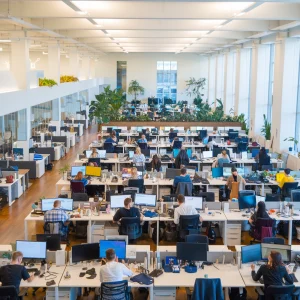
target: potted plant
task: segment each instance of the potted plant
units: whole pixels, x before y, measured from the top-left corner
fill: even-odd
[[[265,144],[265,148],[268,149],[269,149],[270,145],[271,135],[271,124],[272,123],[268,122],[266,115],[264,114],[263,116],[264,120],[264,124],[261,130],[261,132],[264,136],[266,140]]]
[[[294,142],[294,149],[298,152],[298,146],[297,148],[298,141],[299,140],[297,140],[293,137],[287,137],[289,138],[285,138],[284,141]],[[290,152],[293,151],[293,147],[289,147],[289,150]],[[298,153],[298,155],[299,159],[300,157],[299,157],[300,153]]]
[[[70,165],[69,164],[65,164],[62,168],[59,169],[59,174],[62,174],[63,176],[63,180],[67,180],[67,173],[70,169]]]
[[[142,96],[144,93],[145,89],[139,84],[137,80],[132,80],[129,85],[128,92],[128,94],[133,95],[134,95],[134,101],[138,100],[137,99],[137,96],[141,94]]]

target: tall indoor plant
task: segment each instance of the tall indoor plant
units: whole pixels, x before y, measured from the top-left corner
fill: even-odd
[[[293,137],[287,137],[289,138],[285,138],[284,141],[294,142],[294,148],[298,153],[298,148],[297,143],[298,145],[298,140],[297,140]],[[293,149],[293,147],[289,147],[289,151],[292,151]]]
[[[135,102],[137,100],[137,96],[139,95],[143,95],[145,91],[144,87],[141,86],[137,80],[132,80],[129,85],[128,90],[128,94],[133,95],[134,95],[134,98]]]
[[[271,132],[271,124],[272,123],[268,122],[266,115],[264,113],[263,118],[264,118],[264,122],[263,126],[261,130],[261,132],[264,136],[266,140],[265,145],[265,146],[267,149],[270,148]]]

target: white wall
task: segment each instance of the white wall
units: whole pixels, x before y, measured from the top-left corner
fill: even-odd
[[[178,54],[178,55],[166,53],[133,53],[125,54],[120,53],[116,54],[108,54],[102,57],[96,64],[96,77],[105,77],[105,83],[110,84],[112,88],[116,88],[117,61],[127,61],[127,89],[131,80],[137,80],[145,89],[145,94],[138,98],[146,101],[148,97],[156,96],[157,65],[157,61],[177,61],[178,70],[177,73],[177,101],[188,100],[191,102],[185,91],[186,85],[185,81],[191,77],[200,78],[203,71],[201,71],[200,62],[200,56],[195,54]],[[131,100],[132,96],[128,95],[127,100]]]

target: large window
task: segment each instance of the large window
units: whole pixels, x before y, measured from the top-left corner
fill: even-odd
[[[127,62],[125,61],[117,61],[117,89],[122,89],[125,93],[127,89]]]
[[[270,46],[270,57],[269,72],[269,76],[268,95],[267,114],[267,118],[269,122],[271,122],[272,116],[272,111],[273,97],[273,93],[274,75],[274,71],[275,53],[275,45],[273,44],[271,45]]]
[[[175,61],[158,61],[157,64],[157,98],[162,99],[164,104],[166,99],[171,99],[173,103],[176,103],[177,97],[177,62]]]
[[[296,113],[296,118],[295,135],[295,139],[298,141],[300,141],[300,58],[299,61],[299,66],[298,79],[297,96]]]
[[[216,89],[216,56],[213,56],[209,57],[208,83],[208,100],[210,104],[215,103],[216,93],[215,95]]]
[[[227,58],[227,73],[226,92],[226,100],[225,111],[228,115],[235,107],[235,87],[236,67],[236,52],[229,52]]]
[[[220,54],[217,58],[217,68],[216,79],[217,77],[216,84],[217,84],[216,89],[216,95],[215,95],[217,99],[221,99],[223,102],[224,98],[224,75],[225,67],[224,69],[225,59],[224,54]]]

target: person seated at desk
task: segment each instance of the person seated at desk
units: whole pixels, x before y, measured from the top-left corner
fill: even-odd
[[[183,166],[187,166],[189,163],[189,158],[186,151],[184,147],[182,147],[175,159],[175,168],[179,169],[183,164]]]
[[[65,211],[61,209],[61,201],[59,200],[55,200],[53,204],[53,209],[46,212],[44,216],[44,222],[60,222],[64,223],[62,225],[60,234],[63,236],[67,236],[68,230],[69,220],[69,216]]]
[[[259,201],[257,205],[257,210],[251,216],[248,221],[253,228],[255,225],[256,220],[259,218],[269,219],[270,217],[266,209],[265,202],[263,201]]]
[[[34,275],[29,275],[28,271],[26,270],[25,266],[21,265],[22,264],[23,254],[22,252],[16,251],[17,252],[13,252],[12,257],[11,263],[9,265],[5,265],[1,267],[0,268],[0,281],[2,284],[2,286],[11,286],[11,285],[15,286],[17,292],[19,295],[19,291],[20,283],[22,279],[25,281],[30,282],[34,280]]]
[[[177,226],[179,224],[180,216],[183,215],[195,215],[199,214],[197,211],[193,206],[186,205],[185,202],[185,196],[181,194],[180,193],[177,197],[177,201],[179,205],[179,207],[175,208],[174,213],[174,222]],[[201,223],[203,220],[201,216],[199,215],[199,219]]]
[[[157,154],[154,154],[152,158],[151,167],[152,169],[157,171],[158,172],[162,171],[161,170],[161,161],[158,156]]]
[[[118,263],[118,258],[116,255],[115,250],[111,248],[106,250],[106,264],[101,266],[100,269],[100,282],[115,282],[122,281],[124,276],[132,276],[133,272],[129,269],[122,263]]]
[[[184,168],[183,167],[180,171],[181,175],[180,176],[176,176],[174,179],[173,185],[175,189],[176,188],[177,188],[178,183],[181,182],[192,182],[191,177],[190,179],[190,175],[187,174],[187,170]]]
[[[147,140],[145,134],[143,134],[140,139],[139,138],[137,142],[140,143],[147,143]]]
[[[283,285],[283,281],[282,279],[284,278],[286,283],[289,284],[293,284],[293,278],[288,274],[291,274],[291,272],[288,267],[289,266],[285,266],[282,260],[282,257],[280,253],[275,251],[271,251],[268,258],[268,263],[264,265],[261,265],[256,274],[255,270],[255,266],[253,263],[251,266],[251,274],[253,281],[257,281],[263,276],[264,283],[265,289],[269,286],[272,285],[282,286]]]
[[[150,135],[151,133],[149,128],[146,128],[145,134],[146,134]]]
[[[218,153],[217,160],[217,166],[219,167],[223,167],[223,163],[230,163],[230,159],[226,151],[227,150],[222,150],[222,151],[219,155]]]
[[[262,165],[270,165],[270,155],[269,157],[266,151],[265,147],[262,147],[259,152],[255,157],[255,161],[258,162],[260,171],[262,167]]]
[[[233,174],[228,177],[226,185],[228,189],[230,192],[230,199],[239,197],[238,196],[238,192],[239,190],[243,190],[245,185],[246,185],[246,182],[244,178],[238,174],[237,169],[234,167],[232,167],[231,171],[232,173]],[[235,191],[233,191],[233,183],[236,182],[238,183],[238,189]],[[233,194],[235,195],[232,195]]]
[[[132,206],[133,203],[131,198],[129,197],[124,199],[124,207],[118,209],[115,214],[113,218],[113,220],[115,223],[119,221],[124,217],[139,217],[140,219],[142,218],[140,212],[138,208]]]
[[[83,172],[81,171],[79,171],[75,177],[74,180],[78,181],[82,181],[85,187],[87,184],[89,184],[89,181],[85,178],[83,176]]]
[[[118,140],[116,136],[116,132],[115,131],[112,131],[111,135],[110,133],[110,137],[108,137],[105,141],[105,143],[111,143],[115,146],[116,144],[117,146]]]
[[[91,152],[90,158],[99,158],[99,155],[96,148],[93,148],[92,150],[92,154]]]
[[[179,141],[179,138],[178,137],[174,137],[174,138],[170,146],[171,146],[172,149],[174,147],[174,143],[175,141]]]
[[[123,182],[123,186],[128,186],[128,181],[131,179],[139,179],[139,177],[138,172],[136,167],[133,167],[131,170],[131,177],[127,179],[126,178]]]
[[[134,154],[132,159],[133,163],[137,166],[144,166],[146,158],[145,160],[145,158],[144,154],[141,153],[141,148],[139,147],[137,147],[135,151],[135,154]]]
[[[289,182],[293,182],[295,181],[293,176],[290,175],[290,169],[286,168],[288,169],[284,169],[284,175],[279,184],[278,185],[278,189],[277,193],[280,194],[284,184]]]

